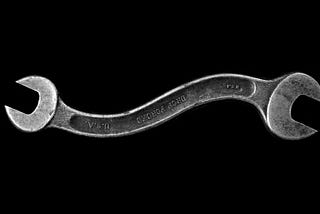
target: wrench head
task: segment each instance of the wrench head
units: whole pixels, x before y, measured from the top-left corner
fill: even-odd
[[[311,98],[316,100],[320,102],[320,86],[318,82],[311,77],[305,74],[301,73],[295,73],[288,76],[281,81],[274,91],[270,98],[268,107],[267,112],[267,122],[269,127],[273,133],[282,138],[290,140],[297,140],[309,137],[318,131],[314,129],[294,120],[291,116],[292,105],[299,96],[303,95]]]
[[[26,114],[10,107],[5,105],[6,112],[11,122],[18,128],[23,131],[29,132],[33,132],[37,131],[41,129],[47,125],[54,115],[56,109],[57,101],[57,91],[53,83],[49,80],[45,78],[37,76],[31,76],[20,79],[16,82],[35,91],[39,93],[39,98],[37,106],[35,110],[30,114]]]

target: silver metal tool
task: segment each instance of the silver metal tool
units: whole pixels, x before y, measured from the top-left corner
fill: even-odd
[[[40,97],[36,109],[30,114],[25,114],[12,108],[5,106],[6,111],[12,123],[18,128],[27,132],[34,132],[46,127],[53,127],[63,129],[67,131],[82,135],[97,137],[113,137],[127,135],[143,131],[160,124],[187,110],[199,105],[222,99],[236,99],[248,102],[256,106],[262,116],[264,122],[271,132],[284,139],[295,140],[305,138],[310,136],[318,131],[296,121],[291,118],[291,109],[294,102],[300,95],[304,95],[314,99],[320,102],[320,87],[316,80],[306,74],[300,73],[292,73],[273,80],[264,80],[242,75],[232,74],[224,74],[214,75],[195,80],[176,88],[153,100],[139,107],[124,113],[108,115],[91,114],[82,112],[74,109],[68,106],[61,100],[53,83],[49,80],[43,77],[37,76],[30,76],[16,81],[20,84],[38,92]]]

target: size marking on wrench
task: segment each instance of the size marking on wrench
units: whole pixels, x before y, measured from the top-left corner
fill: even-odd
[[[16,82],[40,93],[37,108],[30,114],[26,114],[5,105],[5,108],[11,122],[19,129],[28,132],[34,132],[42,129],[46,127],[52,127],[62,129],[77,134],[96,137],[113,137],[127,135],[143,131],[160,124],[187,110],[199,105],[222,99],[236,99],[251,103],[256,106],[269,130],[276,135],[284,139],[295,140],[306,138],[316,133],[316,130],[292,119],[291,114],[292,105],[299,96],[304,95],[314,99],[320,102],[320,86],[318,82],[306,74],[300,73],[292,73],[273,80],[264,80],[243,75],[233,74],[222,74],[205,77],[188,83],[176,88],[153,100],[139,107],[125,113],[105,115],[93,114],[85,113],[74,109],[66,105],[58,96],[57,91],[53,83],[49,80],[43,77],[37,76],[32,76],[26,77]]]

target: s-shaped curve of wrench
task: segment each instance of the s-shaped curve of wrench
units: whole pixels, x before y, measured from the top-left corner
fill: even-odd
[[[5,108],[11,122],[19,129],[28,132],[34,132],[47,127],[52,127],[62,129],[76,134],[97,137],[115,137],[127,135],[143,131],[167,121],[185,111],[194,107],[217,100],[228,99],[235,99],[245,101],[250,103],[257,107],[262,116],[264,122],[271,132],[284,139],[295,140],[306,138],[316,133],[316,130],[292,119],[291,114],[292,104],[300,95],[304,95],[314,99],[320,102],[320,87],[318,82],[307,74],[299,73],[293,73],[271,80],[264,80],[243,75],[235,74],[221,74],[209,76],[184,84],[141,106],[125,113],[105,115],[85,113],[74,109],[68,106],[61,100],[53,83],[49,80],[43,77],[37,76],[29,76],[21,79],[15,82],[38,92],[39,96],[38,104],[35,110],[30,114],[26,114],[7,106]]]

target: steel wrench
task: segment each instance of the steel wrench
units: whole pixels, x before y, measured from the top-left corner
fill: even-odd
[[[35,110],[30,114],[26,114],[5,105],[5,108],[11,122],[19,129],[28,132],[34,132],[46,127],[53,127],[65,130],[77,134],[96,137],[112,137],[128,135],[142,131],[160,124],[187,110],[199,105],[222,99],[236,99],[248,102],[256,106],[260,113],[264,122],[271,132],[284,139],[292,140],[296,140],[308,137],[316,133],[317,131],[291,118],[291,109],[294,102],[300,95],[304,95],[314,99],[320,102],[320,87],[318,82],[308,75],[301,73],[291,73],[273,80],[264,80],[243,75],[233,74],[222,74],[209,76],[184,84],[141,106],[125,113],[105,115],[93,114],[85,113],[74,109],[68,106],[61,100],[53,83],[49,80],[43,77],[37,76],[30,76],[21,79],[15,82],[38,92],[39,96],[38,104]]]

